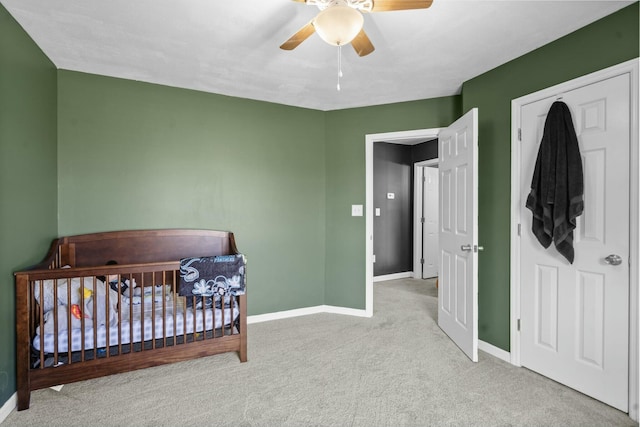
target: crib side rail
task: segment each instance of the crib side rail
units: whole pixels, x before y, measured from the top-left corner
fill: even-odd
[[[179,270],[180,261],[173,261],[169,262],[164,262],[137,264],[121,265],[108,265],[96,267],[83,267],[50,269],[37,269],[14,273],[16,277],[21,276],[26,276],[31,281],[35,280],[56,279],[72,277],[91,276],[105,276],[113,274],[128,274],[133,273],[156,272],[170,270]]]
[[[33,388],[30,373],[32,369],[32,341],[38,326],[43,326],[43,310],[36,300],[34,291],[37,284],[47,280],[56,280],[73,277],[104,276],[116,274],[152,273],[162,271],[176,271],[179,267],[179,262],[168,262],[139,265],[93,267],[61,269],[56,268],[59,264],[59,255],[57,240],[51,247],[49,253],[42,262],[26,270],[15,273],[16,311],[16,382],[18,398],[18,410],[28,409],[30,392]]]

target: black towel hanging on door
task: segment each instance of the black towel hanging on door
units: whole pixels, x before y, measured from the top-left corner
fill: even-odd
[[[564,102],[554,101],[546,118],[542,140],[539,149],[530,191],[525,206],[533,212],[532,231],[542,245],[547,249],[553,241],[557,250],[572,264],[574,260],[573,231],[576,226],[576,218],[582,214],[584,206],[583,197],[583,175],[582,162],[578,142],[569,108]]]

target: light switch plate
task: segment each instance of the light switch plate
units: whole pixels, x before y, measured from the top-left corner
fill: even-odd
[[[375,216],[379,217],[381,214],[380,208],[375,208]]]
[[[351,215],[354,216],[363,216],[363,205],[352,205]]]

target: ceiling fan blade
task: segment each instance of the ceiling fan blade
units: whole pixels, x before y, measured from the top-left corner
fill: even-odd
[[[374,47],[370,40],[363,29],[362,29],[351,42],[351,43],[357,54],[361,57],[365,56],[369,54],[374,51]]]
[[[299,45],[315,32],[315,28],[313,25],[313,19],[299,30],[285,42],[279,48],[286,50],[291,50],[295,48]]]
[[[370,12],[374,12],[393,11],[402,10],[425,9],[430,7],[434,0],[373,0],[373,6]]]

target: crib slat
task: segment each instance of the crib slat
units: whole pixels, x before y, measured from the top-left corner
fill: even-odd
[[[86,342],[85,331],[86,331],[84,319],[85,318],[81,317],[80,322],[80,362],[85,362],[85,354]],[[79,288],[80,296],[80,304],[84,305],[84,292]],[[72,346],[72,342],[68,341],[68,346],[71,350]]]
[[[189,305],[186,303],[186,299],[190,297],[185,297],[185,308],[183,311],[183,343],[186,344],[187,342],[187,327],[186,329],[187,321],[187,314],[186,305]],[[195,301],[195,297],[191,296],[192,304],[192,308],[194,307]]]
[[[215,295],[211,298],[213,298],[212,315],[212,338],[215,338],[216,332],[216,327],[215,329],[216,321],[216,310]],[[222,306],[224,302],[223,297],[221,297],[221,302]],[[223,322],[221,323],[224,323],[224,319]]]
[[[104,304],[105,316],[106,336],[105,357],[110,358],[111,336],[110,330],[112,326],[116,326],[111,324],[111,310],[110,312],[111,303],[110,299],[112,294],[109,291],[110,287],[108,283],[105,283],[105,300]],[[93,278],[94,300],[95,302],[98,288],[98,279],[95,275]],[[96,329],[98,328],[97,321],[98,317],[94,315],[94,324]]]
[[[42,333],[40,335],[40,350],[39,354],[40,360],[40,369],[44,369],[44,334]],[[39,321],[40,331],[42,332],[44,330],[44,317],[43,304],[39,304],[39,317],[38,315]],[[38,281],[40,289],[39,289],[41,301],[44,301],[44,284],[42,280]]]
[[[67,341],[68,345],[67,352],[67,357],[68,363],[72,363],[71,357],[72,353],[72,345],[71,347],[72,339],[71,314],[69,309],[71,306],[71,282],[72,278],[70,277],[66,279],[67,286],[66,284],[67,306],[67,320],[66,318],[67,326]],[[55,338],[55,343],[54,343],[56,350],[58,347],[58,331],[56,325]],[[54,366],[58,365],[58,360],[54,360]],[[56,290],[57,288],[57,282],[56,284]],[[58,318],[56,315],[56,320]],[[57,326],[57,320],[56,323]]]
[[[118,273],[117,278],[118,287],[117,285],[117,320],[118,324],[117,333],[118,338],[117,349],[117,353],[118,355],[122,354],[122,327],[121,329],[122,321],[122,282],[122,276]],[[110,285],[108,283],[105,291],[109,292]],[[129,275],[130,284],[132,284],[131,278]],[[108,277],[106,282],[109,282]]]
[[[197,317],[196,297],[194,295],[192,298],[193,302],[192,305],[193,325],[193,330],[192,337],[194,342],[196,341]]]
[[[98,356],[98,324],[97,326],[98,316],[96,315],[98,312],[98,305],[97,298],[93,297],[92,299],[93,311],[94,315],[91,320],[93,333],[93,350],[94,348],[93,357],[96,360]],[[108,333],[107,335],[107,344],[108,342]]]
[[[53,356],[54,358],[54,364],[57,364],[58,354],[57,350],[58,346],[57,347],[58,333],[58,303],[57,305],[58,297],[58,280],[53,281],[53,324],[54,338],[55,336],[54,342],[55,344]],[[40,330],[43,331],[43,329]]]
[[[176,346],[177,344],[177,299],[176,278],[176,274],[175,269],[172,273],[172,289],[173,311],[172,319],[173,321],[173,345]],[[184,311],[184,306],[183,309]]]
[[[155,351],[155,328],[156,324],[155,313],[155,272],[153,272],[151,279],[151,323],[151,346]]]
[[[203,296],[201,300],[202,302],[201,307],[202,329],[202,339],[205,340],[206,338],[206,308],[205,297]],[[195,327],[194,325],[194,329],[198,329]]]
[[[133,305],[134,307],[133,300],[133,290],[130,291],[129,312],[129,338],[130,344],[129,349],[129,353],[132,353],[134,350],[133,343],[130,341],[133,341],[132,336],[133,338]],[[130,277],[131,281],[133,278],[131,275]]]
[[[166,273],[164,270],[162,273],[162,327],[163,331],[162,335],[163,339],[163,347],[167,347],[167,340],[166,325],[167,321],[166,312],[167,312],[166,307],[167,309],[166,291],[165,287],[166,281]]]
[[[144,340],[145,338],[145,326],[146,316],[144,315],[145,311],[145,305],[144,290],[146,285],[145,280],[145,276],[144,273],[141,277],[141,301],[140,305],[141,315],[141,322],[140,331],[142,339],[142,344],[139,351],[144,352],[145,350]]]

